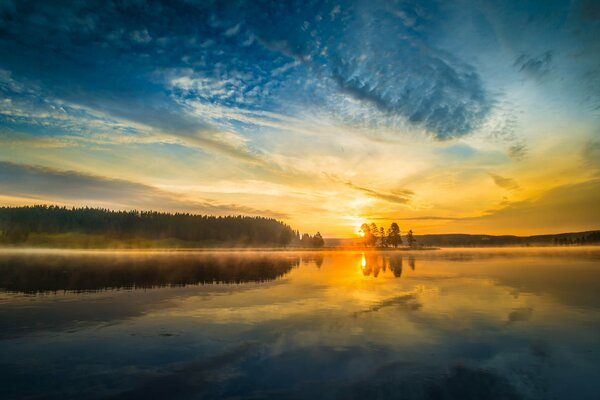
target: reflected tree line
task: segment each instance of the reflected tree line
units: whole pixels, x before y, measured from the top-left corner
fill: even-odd
[[[390,226],[386,231],[384,227],[379,227],[374,223],[369,224],[363,223],[360,228],[360,234],[362,237],[362,244],[366,247],[389,248],[387,247],[397,248],[401,246],[405,243],[409,248],[414,248],[418,245],[411,230],[408,231],[405,237],[405,241],[403,241],[399,225],[395,222],[392,222]]]
[[[16,254],[0,254],[0,290],[8,292],[32,293],[65,292],[93,292],[103,290],[142,289],[210,284],[239,284],[251,282],[264,282],[278,279],[286,275],[294,268],[302,264],[313,264],[320,269],[324,259],[323,255],[280,256],[253,254],[238,255],[212,254],[174,254],[170,253],[134,254],[90,254],[82,256],[76,256],[65,254]],[[405,259],[399,255],[384,257],[373,254],[362,254],[360,262],[360,267],[364,276],[376,277],[389,270],[395,277],[401,278]],[[415,257],[408,256],[408,266],[415,271]]]
[[[363,254],[361,257],[361,269],[364,276],[369,276],[378,277],[380,273],[385,273],[389,270],[396,278],[400,278],[402,275],[404,264],[404,258],[399,255],[388,257],[376,256],[378,255]],[[411,270],[414,271],[416,267],[416,262],[414,256],[408,256],[408,264]]]
[[[307,255],[306,254],[302,255],[300,261],[303,266],[307,266],[313,264],[319,269],[322,267],[324,260],[324,256],[319,252],[315,252],[315,253]]]
[[[241,255],[207,254],[181,255],[169,253],[155,254],[131,254],[111,255],[101,254],[80,256],[53,254],[0,254],[0,289],[9,292],[34,293],[55,292],[83,292],[122,289],[137,289],[208,284],[238,284],[250,282],[263,282],[277,279],[287,274],[300,263],[300,257],[249,254]]]

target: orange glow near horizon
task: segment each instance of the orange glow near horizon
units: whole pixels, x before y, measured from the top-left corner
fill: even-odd
[[[597,41],[600,25],[589,21],[580,8],[599,1],[560,1],[534,7],[486,6],[475,0],[472,12],[461,3],[447,15],[428,2],[419,5],[441,20],[417,27],[419,18],[405,26],[404,14],[421,15],[403,2],[370,2],[368,7],[338,4],[342,14],[333,18],[329,2],[315,2],[306,13],[315,12],[313,22],[292,12],[282,15],[286,29],[277,24],[265,31],[249,19],[275,15],[285,2],[258,2],[255,12],[243,7],[200,35],[207,46],[191,46],[190,41],[205,24],[173,23],[173,32],[166,32],[152,6],[139,10],[148,26],[139,26],[129,18],[116,18],[104,8],[85,9],[92,21],[107,21],[90,32],[76,19],[62,18],[74,11],[67,2],[45,7],[10,7],[10,24],[0,11],[0,29],[9,29],[11,40],[0,40],[0,192],[0,206],[50,205],[224,216],[258,216],[276,219],[303,233],[329,238],[357,239],[370,234],[356,230],[364,222],[388,229],[395,220],[403,233],[412,230],[416,235],[441,234],[539,235],[600,230],[600,134]],[[219,6],[198,6],[196,19],[219,15]],[[295,60],[284,49],[291,43],[303,49],[303,58]],[[77,43],[55,35],[56,26],[64,26]],[[530,33],[527,41],[510,34],[516,27]],[[404,38],[396,43],[364,46],[386,38]],[[86,63],[77,62],[82,48],[89,49]],[[96,40],[126,31],[120,40]],[[542,12],[533,29],[532,12]],[[175,6],[170,14],[177,22],[179,8]],[[285,43],[273,47],[263,43]],[[51,59],[53,69],[44,68]]]

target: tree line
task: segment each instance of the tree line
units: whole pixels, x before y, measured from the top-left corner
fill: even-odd
[[[308,235],[310,234],[304,233],[301,237],[299,233],[300,232],[296,232],[296,238],[297,242],[300,247],[318,248],[322,248],[324,245],[324,240],[319,231],[314,236]]]
[[[318,233],[306,240],[289,226],[282,222],[272,218],[247,216],[214,216],[185,213],[171,213],[151,211],[116,211],[100,208],[70,208],[55,206],[38,205],[19,207],[0,207],[0,239],[6,243],[25,243],[31,234],[55,234],[75,232],[86,234],[96,234],[118,239],[177,239],[188,242],[204,242],[251,246],[284,246],[297,243],[305,244],[309,247],[322,247],[323,238]]]
[[[360,233],[362,237],[362,242],[365,247],[378,247],[382,248],[391,247],[396,248],[403,245],[403,241],[399,225],[395,222],[392,222],[390,226],[386,231],[384,227],[379,227],[374,223],[366,224],[368,223],[363,223],[360,228]],[[412,231],[410,229],[405,236],[406,244],[409,248],[414,248],[417,244]]]
[[[592,244],[596,245],[596,244],[600,243],[600,231],[596,231],[594,232],[588,233],[578,237],[555,237],[553,240],[553,244],[558,246],[571,245],[585,245]]]

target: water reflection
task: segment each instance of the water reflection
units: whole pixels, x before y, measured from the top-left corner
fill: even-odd
[[[66,292],[86,292],[115,289],[142,289],[203,284],[262,282],[278,279],[284,276],[301,263],[306,266],[313,265],[320,269],[324,262],[324,255],[320,253],[283,253],[279,254],[259,253],[195,253],[143,252],[139,253],[81,252],[67,252],[39,252],[16,252],[0,253],[0,289],[7,292],[36,293],[65,291]],[[393,276],[399,279],[402,275],[404,257],[400,254],[382,254],[370,252],[361,252],[359,259],[359,267],[365,277]],[[409,267],[414,271],[416,263],[414,256],[408,256]]]
[[[0,254],[0,290],[27,293],[66,291],[80,292],[113,289],[140,289],[171,286],[181,286],[212,283],[231,283],[262,282],[276,279],[286,274],[300,262],[298,257],[277,257],[252,254],[200,253],[188,254],[166,253],[141,253],[127,254],[95,253],[74,255],[67,252],[46,254],[42,253],[29,254],[25,253]]]
[[[364,277],[371,276],[377,278],[381,272],[384,276],[389,270],[395,278],[399,278],[402,276],[403,264],[403,259],[402,255],[396,254],[384,254],[384,255],[373,253],[366,255],[362,252],[360,260],[360,269]],[[410,256],[408,260],[411,270],[414,271],[416,266],[416,262],[414,256]]]
[[[600,344],[596,336],[600,328],[600,250],[574,252],[489,250],[424,252],[342,252],[218,253],[113,255],[101,254],[75,255],[49,253],[18,261],[15,254],[0,256],[0,281],[7,292],[0,293],[0,398],[121,398],[220,399],[224,398],[367,399],[600,399]],[[73,292],[103,288],[135,288],[145,285],[153,290],[98,291],[80,295]]]

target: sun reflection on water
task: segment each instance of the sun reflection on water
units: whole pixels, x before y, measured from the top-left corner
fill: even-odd
[[[5,291],[0,310],[0,352],[6,360],[21,360],[34,353],[38,364],[0,365],[7,382],[14,382],[12,390],[29,398],[40,397],[54,387],[28,385],[17,377],[26,374],[41,381],[49,375],[64,386],[75,385],[84,393],[96,383],[81,378],[80,370],[92,376],[99,367],[111,372],[105,376],[112,386],[103,396],[119,391],[140,399],[150,385],[147,373],[133,373],[124,387],[121,371],[157,370],[161,379],[176,380],[191,395],[210,399],[213,387],[221,392],[239,386],[250,395],[278,389],[271,379],[257,379],[261,376],[293,377],[287,384],[332,386],[331,400],[352,398],[338,382],[359,381],[367,389],[378,393],[386,383],[398,393],[408,387],[420,390],[432,381],[454,385],[448,372],[460,364],[469,379],[466,388],[495,379],[494,388],[510,387],[516,392],[521,386],[513,366],[525,372],[551,395],[562,393],[563,387],[579,389],[582,378],[590,382],[600,371],[596,364],[600,300],[595,294],[600,283],[599,252],[592,256],[565,254],[545,250],[545,254],[459,250],[434,252],[370,251],[246,253],[235,257],[218,253],[108,257],[95,255],[35,258],[30,256],[21,262],[14,255],[0,262],[0,294]],[[338,368],[342,363],[389,371],[390,378],[380,382],[350,368]],[[204,373],[207,364],[220,376],[213,386],[197,385],[188,377]],[[298,392],[296,398],[314,398],[314,391]],[[77,332],[66,341],[56,341],[56,335]],[[393,365],[414,365],[409,374]],[[111,344],[110,353],[98,345],[98,340]],[[600,385],[589,385],[590,394],[600,393]],[[543,370],[538,366],[547,359],[553,361]],[[296,368],[318,363],[319,368]],[[549,377],[561,376],[555,385]],[[169,354],[171,364],[164,361],[164,354]],[[90,367],[90,355],[96,364]]]

